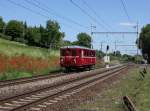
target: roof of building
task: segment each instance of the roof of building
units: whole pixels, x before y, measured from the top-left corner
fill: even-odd
[[[74,48],[72,49],[77,48],[86,49],[90,50],[94,50],[95,49],[88,48],[81,46],[65,46],[60,48],[64,49],[62,48],[66,49],[64,48]]]

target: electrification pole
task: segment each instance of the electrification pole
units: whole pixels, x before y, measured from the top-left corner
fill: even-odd
[[[103,49],[103,45],[105,42],[106,41],[101,41],[100,44],[100,48],[101,52]]]
[[[138,26],[139,28],[139,23],[137,21],[137,27],[136,25],[137,33],[137,57],[138,55],[138,48],[140,44],[139,33],[138,29],[139,30]]]
[[[92,34],[93,30],[92,29],[97,27],[91,24],[90,29],[91,32],[90,33],[92,38],[93,32]],[[91,44],[91,48],[93,49],[93,47],[92,42]],[[93,42],[93,38],[92,41],[90,41]]]

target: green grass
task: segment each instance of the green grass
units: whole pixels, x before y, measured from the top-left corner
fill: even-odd
[[[139,69],[133,69],[133,70],[129,72],[128,76],[123,77],[117,85],[113,86],[111,86],[111,88],[104,91],[100,94],[99,95],[95,100],[91,102],[86,104],[82,104],[79,108],[80,109],[86,109],[90,110],[90,109],[98,111],[127,111],[125,110],[126,108],[124,104],[123,105],[122,97],[126,95],[128,95],[132,100],[136,106],[139,111],[149,111],[150,107],[150,70],[143,81],[142,78],[140,74],[139,73]]]
[[[26,77],[32,77],[33,76],[32,73],[26,72],[20,72],[14,71],[16,72],[7,72],[3,74],[0,75],[0,80],[9,80],[21,78]]]
[[[27,46],[27,45],[16,42],[11,41],[2,39],[0,39],[0,54],[3,54],[9,56],[24,55],[33,57],[42,58],[49,58],[51,56],[59,56],[59,51],[55,50],[53,50],[50,52],[49,53],[48,49],[41,48],[37,47]]]
[[[58,50],[54,50],[48,51],[48,49],[36,47],[25,45],[27,44],[21,44],[21,43],[8,40],[3,39],[3,37],[6,35],[0,34],[0,55],[4,55],[4,56],[8,57],[12,58],[10,57],[18,56],[22,55],[30,57],[34,59],[34,58],[39,59],[48,60],[48,61],[53,63],[54,62],[55,62],[58,57],[58,61],[59,59],[59,52]],[[59,66],[59,65],[52,64],[49,68],[44,68],[46,69],[41,72],[36,73],[27,71],[20,71],[16,70],[12,71],[6,71],[8,70],[4,71],[6,72],[0,73],[0,80],[6,80],[20,78],[25,77],[29,77],[37,75],[43,75],[59,71],[62,69]],[[10,38],[7,36],[6,36],[6,37]]]
[[[3,80],[9,80],[21,78],[26,77],[30,77],[40,75],[46,75],[54,73],[60,72],[63,70],[59,67],[55,67],[47,69],[45,71],[38,73],[34,74],[36,73],[27,72],[23,71],[14,71],[6,72],[2,74],[0,74],[0,81]]]

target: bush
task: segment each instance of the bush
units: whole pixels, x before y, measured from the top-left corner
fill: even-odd
[[[0,38],[6,39],[7,40],[11,40],[13,38],[11,36],[7,36],[3,34],[0,34]]]

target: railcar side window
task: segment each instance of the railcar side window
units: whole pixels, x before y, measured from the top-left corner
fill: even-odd
[[[84,56],[86,56],[86,50],[84,50]]]
[[[93,57],[93,51],[91,51],[90,54],[91,57]]]
[[[72,56],[76,56],[76,49],[72,49]]]
[[[94,58],[96,56],[96,52],[94,50]]]
[[[78,54],[81,58],[81,50],[78,50]]]

